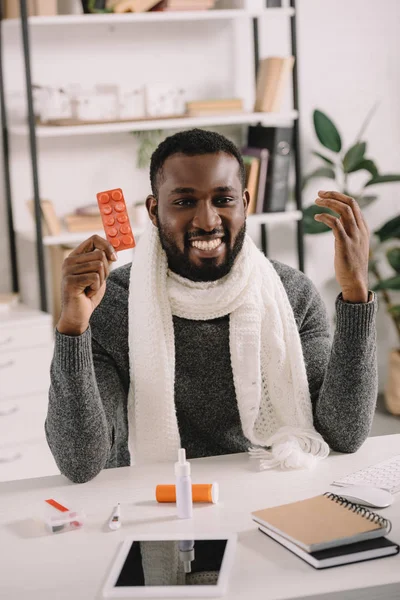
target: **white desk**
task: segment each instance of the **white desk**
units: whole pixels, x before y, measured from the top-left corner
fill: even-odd
[[[237,531],[239,536],[236,558],[227,599],[278,600],[309,597],[347,600],[400,598],[400,555],[363,563],[330,569],[319,572],[259,532],[250,516],[252,510],[305,498],[326,491],[334,479],[400,452],[400,434],[369,439],[355,455],[333,455],[319,464],[314,471],[256,472],[252,461],[242,454],[192,461],[193,482],[219,481],[221,499],[219,505],[195,505],[193,521],[182,521],[175,518],[175,505],[158,505],[154,498],[155,484],[173,482],[173,464],[105,470],[90,483],[74,485],[61,476],[0,483],[0,598],[7,600],[89,600],[101,597],[101,589],[117,549],[126,535],[138,532],[178,532],[205,531],[216,532]],[[88,518],[84,529],[55,535],[47,534],[31,518],[42,515],[45,508],[44,500],[50,497],[65,503],[69,508],[84,509]],[[380,512],[393,521],[393,530],[389,537],[400,543],[400,497],[392,506]],[[113,533],[105,526],[112,508],[119,500],[122,505],[123,528]]]

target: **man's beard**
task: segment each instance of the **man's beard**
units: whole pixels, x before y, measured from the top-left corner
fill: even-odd
[[[197,265],[192,263],[189,258],[190,237],[200,236],[204,237],[208,235],[211,236],[223,232],[219,229],[216,229],[211,232],[197,231],[190,235],[185,234],[185,248],[183,252],[178,248],[171,233],[165,227],[158,223],[158,228],[159,236],[162,247],[166,253],[168,262],[168,267],[177,274],[193,281],[215,281],[223,277],[229,273],[239,253],[243,246],[246,232],[246,220],[243,224],[236,237],[232,248],[231,243],[231,236],[228,230],[223,230],[224,238],[224,242],[226,246],[226,255],[223,263],[217,264],[217,258],[202,259],[202,265]]]

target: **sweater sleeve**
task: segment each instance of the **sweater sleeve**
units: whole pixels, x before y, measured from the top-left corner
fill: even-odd
[[[375,297],[369,302],[364,304],[352,304],[344,302],[340,294],[336,301],[336,328],[331,345],[329,337],[329,328],[324,304],[316,289],[312,286],[308,308],[300,329],[301,338],[314,415],[314,425],[333,450],[341,452],[354,452],[360,447],[369,434],[375,409],[378,390],[375,319],[377,310],[377,301]]]
[[[49,402],[45,430],[48,443],[57,464],[62,474],[75,483],[81,483],[91,480],[109,463],[113,453],[118,405],[124,401],[125,392],[112,357],[93,338],[89,327],[83,335],[74,337],[61,334],[56,330],[54,355],[51,367],[51,385],[49,393]]]

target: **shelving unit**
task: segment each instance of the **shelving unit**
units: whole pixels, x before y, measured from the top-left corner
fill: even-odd
[[[295,0],[290,0],[289,8],[268,8],[260,10],[245,8],[164,13],[76,15],[61,15],[53,17],[27,17],[26,0],[20,0],[21,19],[2,20],[0,24],[0,94],[7,209],[12,268],[13,290],[17,292],[19,287],[16,254],[16,237],[14,224],[10,170],[9,138],[28,139],[31,163],[35,217],[36,246],[41,309],[47,311],[47,296],[44,248],[53,245],[79,243],[94,232],[72,233],[66,232],[59,236],[43,236],[41,225],[40,193],[37,142],[42,139],[127,133],[135,131],[182,129],[197,127],[261,124],[265,127],[293,126],[294,132],[293,144],[296,180],[295,187],[296,211],[251,216],[249,220],[262,225],[291,221],[297,222],[297,243],[299,268],[303,269],[304,263],[300,177],[301,176],[298,109],[297,65]],[[254,65],[257,70],[259,54],[259,26],[261,19],[289,18],[291,29],[291,52],[296,58],[293,76],[293,110],[280,113],[266,113],[246,112],[238,114],[188,118],[158,119],[72,126],[44,126],[35,124],[33,105],[31,67],[30,34],[38,30],[57,27],[71,27],[75,34],[81,26],[106,26],[111,29],[113,25],[130,27],[165,23],[222,22],[242,23],[245,19],[252,27],[253,37]],[[28,125],[14,125],[8,128],[4,85],[2,74],[3,52],[1,30],[15,30],[21,25],[28,110]],[[235,51],[237,59],[242,49],[238,47]]]

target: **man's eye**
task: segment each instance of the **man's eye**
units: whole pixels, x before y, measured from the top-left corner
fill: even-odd
[[[234,202],[234,198],[228,197],[221,197],[219,198],[215,198],[214,202],[215,201],[218,204],[226,204]]]
[[[195,203],[194,199],[188,198],[184,198],[186,199],[181,199],[175,202],[175,205],[182,206],[191,206]]]

